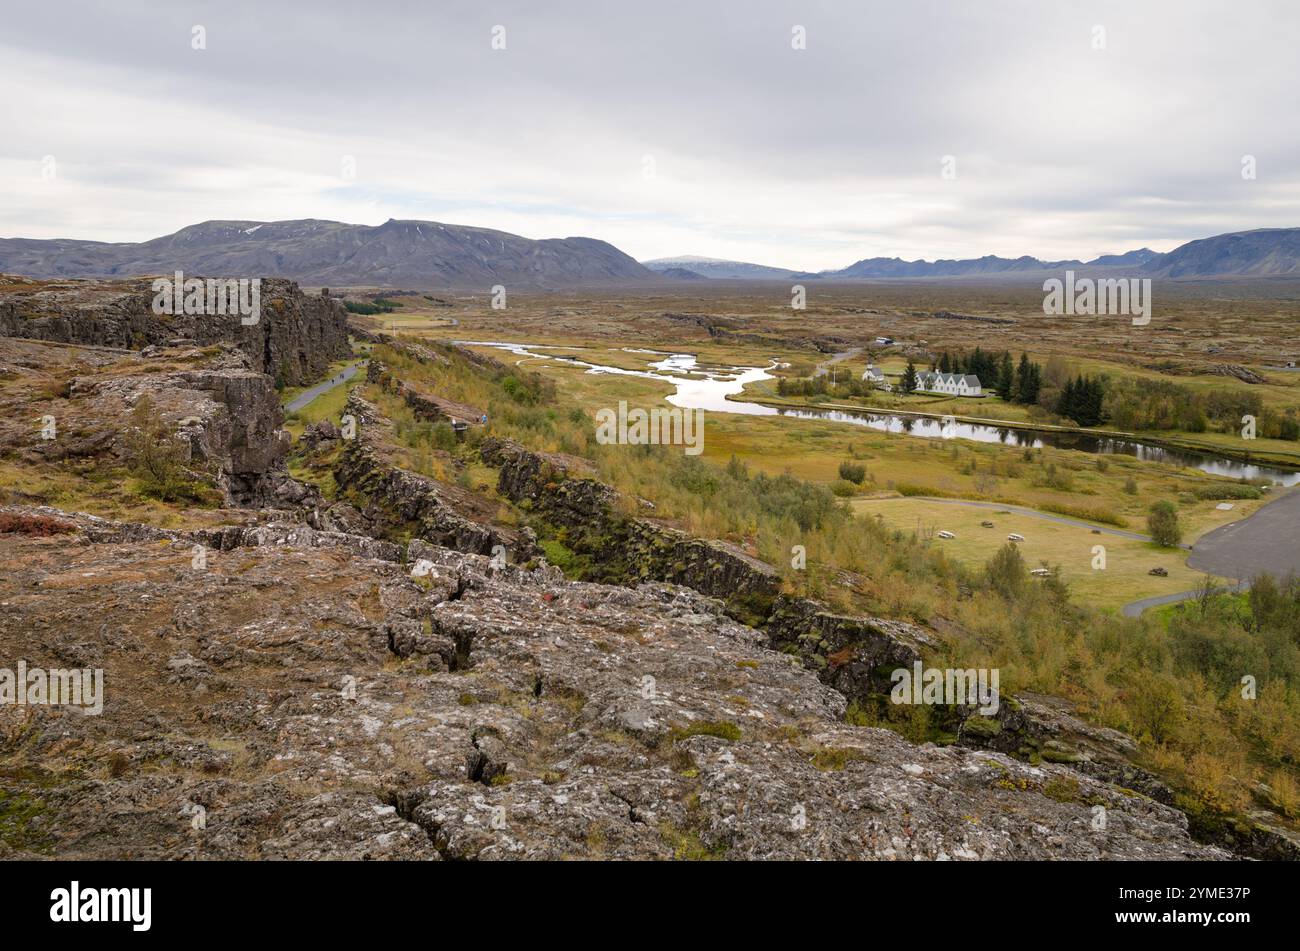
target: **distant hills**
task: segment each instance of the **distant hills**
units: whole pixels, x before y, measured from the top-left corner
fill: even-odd
[[[647,268],[671,276],[676,276],[671,272],[688,271],[705,278],[739,280],[785,280],[796,274],[794,270],[749,263],[689,255],[679,257],[655,259],[641,262]]]
[[[1144,269],[1153,276],[1179,278],[1230,275],[1265,277],[1293,275],[1300,276],[1300,228],[1262,229],[1227,234],[1191,241],[1166,254],[1160,255],[1150,261]]]
[[[1021,272],[1032,272],[1082,266],[1082,262],[1075,260],[1047,262],[1028,256],[1011,259],[989,255],[980,258],[959,260],[945,259],[929,262],[923,260],[905,261],[899,258],[887,258],[879,257],[862,260],[839,270],[799,274],[801,278],[846,279],[966,277]]]
[[[1142,265],[1159,256],[1159,253],[1147,248],[1143,248],[1121,254],[1103,255],[1087,263],[1090,265],[1119,266]]]
[[[814,272],[788,270],[710,258],[679,257],[643,262],[649,268],[666,273],[669,268],[685,268],[708,277],[722,277],[735,279],[816,280],[922,279],[1002,277],[1027,280],[1069,268],[1095,274],[1104,268],[1107,274],[1121,272],[1128,276],[1188,278],[1300,276],[1300,229],[1260,229],[1195,240],[1164,254],[1143,248],[1122,253],[1103,255],[1088,261],[1076,259],[1048,261],[1029,256],[1006,258],[991,255],[970,259],[913,260],[879,257],[863,259],[844,268]]]
[[[540,289],[595,285],[662,282],[662,278],[605,241],[579,237],[533,240],[499,231],[418,220],[390,220],[376,227],[321,220],[268,221],[207,221],[143,243],[120,243],[68,240],[0,239],[0,271],[37,278],[76,277],[115,277],[170,273],[177,269],[201,276],[284,276],[312,286],[357,286],[485,289],[495,284]]]
[[[691,280],[698,281],[711,279],[704,275],[692,270],[682,267],[669,267],[658,271],[662,276],[678,280]]]
[[[1084,260],[1045,261],[1031,256],[926,261],[879,257],[867,258],[840,269],[812,272],[699,256],[661,258],[640,263],[605,241],[581,237],[535,240],[499,231],[428,221],[391,219],[378,227],[304,218],[278,222],[208,221],[141,243],[111,243],[65,239],[0,239],[0,272],[36,278],[115,277],[167,274],[179,269],[193,275],[286,277],[311,286],[486,290],[497,283],[513,288],[540,290],[595,286],[659,285],[714,280],[1010,279],[1033,280],[1070,267],[1088,273],[1176,279],[1300,276],[1300,228],[1264,229],[1225,234],[1191,241],[1164,255],[1146,248]]]

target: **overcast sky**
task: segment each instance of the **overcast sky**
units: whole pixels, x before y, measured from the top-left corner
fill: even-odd
[[[694,253],[804,269],[836,268],[865,257],[1091,256],[1146,246],[1165,251],[1194,237],[1250,228],[1300,225],[1300,3],[1290,0],[1067,2],[768,2],[394,2],[45,2],[6,6],[0,49],[0,236],[141,241],[201,220],[323,218],[376,225],[389,218],[422,218],[501,229],[535,238],[581,235],[606,239],[639,259]],[[1257,178],[1242,178],[1245,155],[1254,156]],[[807,49],[792,49],[795,26],[805,29]],[[491,48],[495,26],[504,26],[505,50]],[[193,49],[195,26],[204,27],[206,49]],[[942,176],[944,156],[954,158],[955,178]]]

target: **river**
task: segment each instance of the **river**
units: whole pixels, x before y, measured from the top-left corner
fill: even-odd
[[[704,411],[831,421],[887,432],[942,439],[955,438],[1027,448],[1055,447],[1099,454],[1123,454],[1153,462],[1195,468],[1214,475],[1238,479],[1266,479],[1277,485],[1288,486],[1300,483],[1300,472],[1245,462],[1210,453],[1171,449],[1135,440],[1076,433],[1015,428],[903,414],[833,409],[787,408],[727,399],[742,392],[747,384],[773,378],[774,360],[767,367],[701,366],[694,354],[625,347],[622,352],[647,355],[646,370],[631,370],[594,362],[598,352],[587,348],[481,341],[456,341],[462,345],[492,347],[526,358],[558,361],[586,368],[586,372],[625,375],[658,380],[674,385],[675,391],[666,398],[671,405]]]

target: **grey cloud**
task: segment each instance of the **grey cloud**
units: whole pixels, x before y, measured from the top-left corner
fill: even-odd
[[[1299,224],[1300,136],[1294,116],[1300,8],[1282,1],[1057,4],[923,0],[897,5],[821,2],[499,3],[329,3],[76,3],[28,5],[8,13],[0,66],[7,87],[62,82],[47,98],[6,97],[0,115],[13,134],[0,144],[0,233],[39,236],[52,220],[84,237],[149,237],[222,208],[237,217],[417,214],[491,225],[493,214],[540,229],[562,226],[615,241],[637,257],[739,250],[794,267],[828,267],[875,254],[1075,256],[1140,244],[1168,247],[1208,231]],[[75,190],[34,192],[19,171],[50,152],[81,172]],[[355,154],[367,180],[349,193],[328,182],[341,154]],[[643,155],[654,156],[661,180],[657,190],[636,184]],[[1238,163],[1243,153],[1257,155],[1260,179],[1243,184]],[[957,156],[958,180],[939,182],[939,159]],[[506,26],[508,51],[489,49],[489,30]],[[808,50],[789,48],[794,24],[807,27]],[[207,28],[207,50],[189,48],[194,23]],[[1106,51],[1090,47],[1094,24],[1106,27]],[[152,185],[172,203],[149,201]],[[117,100],[135,104],[115,116]]]

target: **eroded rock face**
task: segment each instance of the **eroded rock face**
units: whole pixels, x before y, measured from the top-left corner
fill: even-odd
[[[192,567],[191,540],[61,515],[76,530],[52,536],[0,533],[0,665],[103,668],[106,700],[100,717],[49,706],[0,707],[0,746],[10,795],[24,797],[23,822],[7,832],[2,851],[76,858],[670,858],[1222,858],[1225,853],[1190,841],[1182,813],[1055,764],[1033,767],[996,752],[912,745],[894,733],[844,723],[845,698],[792,658],[766,648],[766,635],[728,619],[717,601],[675,586],[614,587],[564,581],[553,569],[529,571],[427,545],[416,545],[403,565],[373,555],[392,551],[272,526],[256,546],[213,549],[201,571]],[[1094,821],[1096,804],[1106,808],[1104,829]]]
[[[568,529],[571,547],[598,556],[610,578],[666,581],[687,586],[705,594],[728,600],[734,612],[756,622],[764,619],[780,587],[780,577],[772,567],[724,541],[697,538],[672,528],[621,514],[617,506],[618,494],[614,489],[588,476],[576,460],[530,451],[508,440],[491,437],[484,440],[480,452],[485,462],[499,470],[498,492],[516,502],[525,502],[553,524]]]
[[[245,352],[232,347],[183,347],[151,348],[143,354],[0,337],[0,452],[36,465],[67,462],[130,466],[137,408],[145,405],[143,425],[159,425],[181,447],[180,462],[192,477],[219,490],[212,498],[236,506],[311,509],[321,506],[317,489],[291,480],[285,467],[290,441],[274,380],[253,368]],[[39,428],[42,420],[49,420],[55,431],[46,439]]]
[[[267,504],[277,487],[288,478],[285,467],[291,437],[282,427],[284,419],[278,394],[270,377],[251,368],[242,351],[230,350],[213,358],[201,358],[192,369],[154,373],[149,361],[123,360],[120,372],[73,378],[68,386],[67,402],[53,411],[80,429],[112,434],[106,445],[120,452],[134,408],[147,398],[153,416],[166,422],[186,449],[189,465],[208,472],[229,503],[244,505]],[[57,439],[46,444],[35,443],[32,451],[47,455],[63,449]]]
[[[852,700],[890,692],[892,684],[890,673],[897,668],[909,668],[923,657],[923,652],[936,648],[939,644],[933,636],[915,624],[878,618],[838,614],[815,600],[781,596],[765,626],[772,647],[798,657],[827,683]]]
[[[350,355],[345,308],[336,300],[303,294],[295,282],[267,277],[261,282],[261,314],[257,324],[244,326],[238,316],[175,315],[153,314],[151,280],[34,282],[0,285],[0,335],[135,350],[184,340],[200,346],[229,343],[245,353],[251,369],[268,374],[284,385],[298,386],[320,378],[332,362]]]
[[[377,532],[413,534],[423,539],[464,552],[489,555],[500,545],[510,560],[527,560],[536,554],[535,544],[523,535],[463,515],[471,499],[458,497],[454,487],[406,470],[385,460],[381,444],[385,440],[373,438],[374,430],[388,428],[374,406],[353,393],[344,409],[358,421],[357,438],[346,441],[333,475],[341,497],[355,500],[362,519]]]

